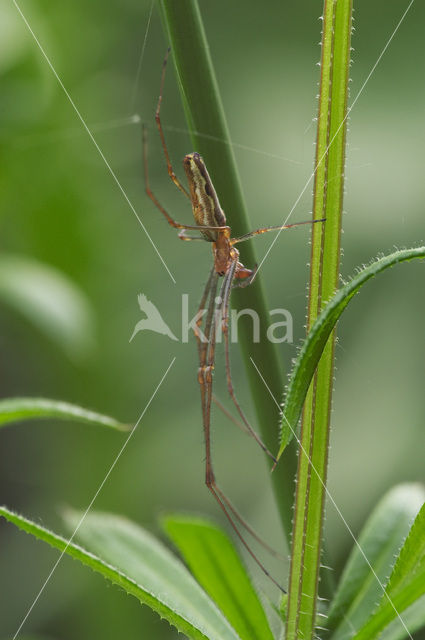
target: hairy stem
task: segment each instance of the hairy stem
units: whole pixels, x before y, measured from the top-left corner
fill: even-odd
[[[323,307],[336,290],[339,276],[340,242],[344,176],[346,122],[350,49],[352,0],[325,0],[323,20],[321,74],[317,139],[313,212],[315,219],[326,217],[325,225],[314,225],[313,230],[308,319],[308,331]],[[308,393],[303,413],[301,433],[301,450],[299,456],[287,619],[287,640],[294,640],[301,637],[307,640],[313,637],[315,631],[325,495],[333,371],[335,333],[333,331],[326,345]]]

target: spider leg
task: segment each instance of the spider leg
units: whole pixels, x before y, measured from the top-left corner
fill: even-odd
[[[215,298],[217,288],[218,276],[215,271],[214,267],[212,267],[202,296],[196,316],[197,316],[196,325],[194,332],[197,341],[199,360],[199,364],[201,367],[201,362],[204,363],[206,357],[204,352],[206,351],[210,335],[214,305],[209,302],[207,316],[203,335],[201,338],[201,327],[204,313],[206,310],[206,303],[208,298]],[[214,295],[210,295],[212,289]]]
[[[216,485],[216,490],[220,495],[221,498],[233,515],[255,540],[273,556],[280,560],[286,560],[283,556],[277,552],[267,543],[262,539],[240,514],[231,502]]]
[[[165,217],[168,222],[172,227],[184,230],[185,229],[195,229],[198,227],[189,226],[181,224],[175,221],[168,213],[165,209],[160,203],[152,191],[150,187],[148,167],[148,159],[147,130],[145,125],[142,126],[143,144],[143,153],[144,171],[145,191],[148,196]]]
[[[285,590],[269,572],[251,549],[234,522],[227,508],[222,491],[217,487],[214,476],[212,472],[212,468],[210,465],[210,475],[207,474],[206,485],[218,503],[220,507],[226,516],[232,528],[242,544],[253,559],[262,571],[278,588],[283,594],[287,593]]]
[[[190,194],[181,183],[173,170],[167,147],[164,134],[161,123],[160,114],[164,86],[166,67],[170,51],[170,48],[168,48],[163,64],[161,79],[160,92],[156,109],[155,118],[161,140],[162,145],[166,160],[168,173],[171,179],[184,195],[190,200]]]
[[[205,238],[202,236],[188,236],[186,233],[186,229],[182,229],[178,234],[178,238],[184,241],[196,241],[198,240],[205,241]]]
[[[202,346],[202,341],[200,328],[202,323],[204,312],[206,311],[205,307],[207,298],[209,294],[212,285],[212,281],[215,271],[214,265],[211,271],[201,299],[197,313],[196,327],[194,329],[194,334],[197,341],[199,360],[201,361],[202,354],[200,350]],[[244,424],[240,422],[235,418],[232,415],[224,406],[212,392],[212,400],[220,410],[242,430],[247,433],[248,432]],[[205,334],[203,339],[206,340]],[[212,321],[212,316],[210,321]]]
[[[212,401],[222,412],[226,417],[230,420],[242,431],[247,434],[250,434],[246,427],[241,421],[234,417],[231,413],[223,404],[213,392],[212,397]]]
[[[200,366],[198,372],[198,379],[201,389],[201,394],[203,413],[203,421],[206,457],[205,482],[208,488],[218,503],[238,538],[256,563],[267,577],[284,593],[286,592],[267,570],[251,549],[239,530],[233,519],[233,516],[245,524],[242,519],[235,514],[236,510],[230,507],[230,503],[216,483],[212,464],[210,423],[212,392],[212,373],[214,365],[217,318],[215,312],[217,306],[215,300],[217,278],[215,273],[209,277],[213,278],[209,293],[209,302],[205,329],[204,334],[208,339],[208,343],[200,345]],[[223,294],[228,281],[232,279],[232,275],[227,273],[220,293]]]
[[[323,219],[312,220],[304,221],[287,225],[273,226],[261,228],[253,231],[231,240],[231,244],[233,245],[238,243],[249,239],[257,235],[272,231],[279,231],[307,224],[312,224],[320,222],[323,222],[327,219],[323,218]]]
[[[211,414],[212,386],[212,373],[214,362],[216,335],[216,325],[214,316],[216,307],[215,298],[217,288],[218,276],[213,267],[201,301],[200,310],[203,308],[209,297],[207,313],[204,330],[204,336],[205,342],[201,340],[199,333],[200,324],[202,320],[202,315],[196,322],[198,330],[197,336],[199,358],[198,381],[200,385],[204,434],[206,454],[206,482],[207,486],[214,477],[211,458],[211,440],[210,436]]]
[[[251,426],[242,409],[235,395],[232,381],[230,359],[229,338],[228,334],[229,324],[229,307],[230,295],[237,266],[237,260],[234,260],[229,269],[229,275],[224,284],[222,289],[223,293],[222,298],[222,329],[224,338],[227,388],[234,404],[242,420],[250,434],[256,441],[267,455],[275,462],[275,457],[268,449],[259,436]]]

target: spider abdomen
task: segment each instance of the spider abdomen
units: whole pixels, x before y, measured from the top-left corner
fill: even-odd
[[[205,226],[212,227],[218,226],[221,227],[226,225],[226,217],[221,207],[215,190],[203,160],[199,153],[195,152],[185,156],[183,160],[183,165],[187,176],[191,197],[193,214],[197,225],[201,227]],[[217,240],[217,232],[209,229],[201,232],[206,239],[213,242]]]

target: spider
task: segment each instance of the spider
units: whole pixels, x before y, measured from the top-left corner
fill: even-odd
[[[226,376],[228,391],[242,421],[243,428],[252,436],[267,455],[276,463],[276,459],[250,424],[235,395],[231,374],[229,344],[229,310],[231,291],[234,286],[245,287],[252,283],[257,271],[246,267],[239,261],[239,252],[235,245],[267,232],[278,231],[323,220],[299,222],[294,224],[264,227],[234,238],[203,159],[196,151],[183,156],[183,165],[189,189],[183,186],[173,169],[165,139],[160,116],[166,69],[170,48],[163,62],[160,91],[155,117],[167,165],[168,174],[175,185],[190,201],[196,225],[181,224],[173,219],[160,203],[150,188],[148,172],[146,126],[143,127],[143,148],[145,187],[147,194],[172,227],[180,230],[178,236],[181,240],[188,241],[204,240],[212,244],[213,264],[201,300],[197,314],[195,334],[197,342],[199,359],[198,380],[200,386],[206,456],[205,461],[205,483],[221,508],[239,539],[261,569],[282,592],[287,593],[270,574],[252,551],[236,525],[235,519],[259,542],[275,555],[277,555],[267,544],[262,541],[240,515],[217,485],[213,469],[211,451],[211,405],[214,398],[212,391],[216,340],[216,331],[220,316],[224,343]],[[200,235],[189,235],[186,231],[198,231]],[[217,293],[219,279],[222,279],[218,298]]]

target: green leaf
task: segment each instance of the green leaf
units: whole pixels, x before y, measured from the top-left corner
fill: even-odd
[[[27,319],[65,352],[71,360],[78,362],[87,357],[92,350],[95,340],[94,317],[90,301],[80,288],[68,277],[56,268],[31,259],[16,255],[3,255],[0,259],[0,299]]]
[[[425,595],[417,600],[414,604],[404,611],[402,617],[404,623],[409,630],[410,634],[412,634],[425,626]],[[397,618],[390,623],[382,633],[379,640],[404,640],[408,635],[405,627],[401,624],[400,620]]]
[[[353,547],[342,575],[336,593],[328,611],[327,628],[336,630],[332,636],[334,640],[347,637],[360,628],[370,617],[383,593],[382,588],[360,550],[361,548],[381,583],[386,584],[400,549],[409,531],[411,524],[425,499],[425,489],[419,484],[403,484],[394,488],[386,494],[373,511],[358,538],[358,544]]]
[[[194,576],[216,603],[237,632],[242,640],[273,640],[273,636],[261,603],[252,585],[245,568],[233,544],[226,534],[216,526],[204,519],[181,515],[170,515],[163,519],[164,529],[181,553]]]
[[[15,398],[9,398],[0,400],[0,427],[5,426],[11,423],[24,421],[30,419],[53,418],[81,422],[108,427],[122,431],[129,431],[129,426],[118,421],[111,417],[103,415],[76,405],[65,402],[42,398],[17,397]]]
[[[83,549],[72,541],[68,543],[66,539],[3,507],[0,514],[19,528],[74,558],[99,573],[154,610],[189,637],[198,640],[238,640],[238,636],[224,617],[182,564],[167,548],[150,534],[137,525],[121,517],[108,514],[91,513],[86,516],[78,531],[78,537],[88,550]],[[71,511],[66,514],[66,521],[74,532],[83,515]]]
[[[388,591],[394,595],[400,592],[412,579],[418,575],[423,575],[425,571],[425,505],[423,505],[420,512],[417,516],[398,558],[389,582]]]
[[[415,248],[397,251],[373,262],[362,270],[349,282],[343,286],[327,304],[317,319],[303,344],[292,371],[283,410],[281,442],[278,459],[296,431],[307,391],[328,338],[337,321],[350,301],[366,282],[390,267],[402,262],[425,257],[425,247]]]
[[[425,503],[421,509],[400,552],[386,589],[386,593],[382,596],[380,605],[373,615],[353,638],[357,640],[372,640],[381,636],[382,630],[397,618],[400,626],[405,629],[405,635],[409,634],[406,628],[406,623],[403,619],[403,612],[418,600],[425,595]]]

